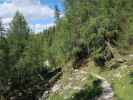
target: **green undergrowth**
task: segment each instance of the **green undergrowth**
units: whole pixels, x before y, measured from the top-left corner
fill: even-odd
[[[109,70],[110,69],[106,69],[102,70],[96,67],[97,66],[90,67],[92,68],[91,72],[95,73],[103,77],[109,82],[110,82],[111,85],[112,83],[113,90],[115,94],[115,100],[132,100],[133,96],[133,74],[132,76],[133,70],[133,66],[122,64],[121,66],[115,69]]]
[[[112,81],[114,90],[116,97],[117,100],[132,100],[133,96],[133,82],[132,84],[133,77],[131,76],[130,75],[131,72],[133,72],[133,67],[132,69],[131,68],[127,69],[126,69],[123,71],[118,72],[121,73],[122,77],[121,75],[121,78],[116,78]]]
[[[64,95],[55,94],[50,96],[48,99],[49,100],[88,100],[89,97],[89,100],[93,100],[93,98],[97,95],[101,94],[101,87],[100,87],[97,85],[95,84],[98,84],[93,82],[97,79],[96,78],[89,76],[85,85],[84,84],[84,89],[79,91],[75,91],[71,89],[70,91],[69,89],[71,96],[70,94],[69,98],[65,98]]]
[[[77,100],[75,99],[80,100],[87,100],[86,98],[92,95],[93,97],[96,92],[96,87],[93,87],[93,84],[92,84],[94,80],[96,80],[95,78],[91,77],[92,72],[93,73],[102,76],[100,77],[104,77],[112,86],[114,93],[115,100],[132,100],[133,96],[133,67],[129,65],[123,64],[122,64],[118,67],[114,69],[101,68],[95,65],[93,61],[89,61],[86,67],[88,68],[88,72],[86,82],[84,86],[84,90],[82,91],[76,91],[70,90],[70,98],[65,99],[63,95],[56,94],[51,96],[50,96],[48,100]],[[64,76],[67,77],[67,76],[68,75]],[[63,80],[64,82],[66,81],[64,80]],[[81,83],[80,81],[79,84]],[[90,98],[89,100],[91,100]],[[70,78],[70,75],[69,76]]]

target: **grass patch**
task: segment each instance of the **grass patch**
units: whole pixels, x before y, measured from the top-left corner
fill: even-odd
[[[100,93],[101,92],[97,92],[99,87],[97,87],[93,85],[93,81],[96,80],[95,78],[91,76],[91,73],[94,73],[99,75],[103,77],[111,84],[112,84],[112,87],[115,94],[115,98],[113,99],[118,100],[132,100],[133,96],[133,68],[130,66],[128,66],[124,64],[119,67],[115,69],[110,70],[108,69],[103,69],[95,65],[93,61],[89,61],[87,65],[88,65],[88,72],[87,76],[88,74],[88,80],[87,78],[84,84],[84,90],[78,91],[73,91],[71,88],[69,91],[69,98],[65,99],[63,93],[62,95],[58,94],[50,96],[48,100],[88,100],[89,97],[89,100],[91,100],[91,97],[93,97],[96,95],[94,94],[99,95],[96,93]],[[66,83],[67,85],[67,81],[66,79],[68,78],[64,78],[63,80],[64,84]],[[70,73],[69,75],[64,76],[66,77],[71,77]],[[81,82],[77,83],[79,84],[83,83]]]
[[[113,82],[113,85],[114,91],[116,95],[116,99],[119,100],[132,100],[133,96],[133,84],[131,84],[132,79],[133,78],[129,77],[129,73],[131,72],[131,69],[128,69],[127,72],[123,73],[123,77],[122,78],[117,80],[116,78]]]
[[[86,88],[85,89],[80,91],[72,96],[72,97],[74,97],[69,100],[94,100],[94,98],[100,95],[101,95],[102,91],[102,88],[100,87],[101,81],[93,78],[92,77],[86,86]]]
[[[48,100],[65,100],[63,96],[59,95],[52,95],[54,96],[49,96]]]
[[[89,66],[89,71],[93,73],[97,74],[103,77],[111,84],[112,84],[113,90],[115,94],[115,100],[132,100],[133,96],[133,73],[132,75],[133,71],[133,67],[124,65],[124,64],[119,67],[115,69],[110,70],[108,69],[102,69],[98,67],[93,64],[87,66]]]

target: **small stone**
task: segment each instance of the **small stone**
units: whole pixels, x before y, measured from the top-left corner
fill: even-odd
[[[24,93],[20,92],[19,91],[18,96],[22,96],[22,94]]]
[[[53,89],[52,87],[52,92],[55,92],[59,90],[61,86],[60,84],[58,85],[54,85]]]
[[[81,90],[83,88],[77,87],[73,87],[74,90]]]
[[[81,80],[82,82],[86,80],[86,77]]]
[[[119,63],[121,63],[125,62],[125,60],[121,58],[117,59],[118,64]]]
[[[70,81],[74,80],[72,79],[74,78],[69,78]]]
[[[10,97],[10,100],[15,100],[17,98],[14,97]]]
[[[80,71],[81,74],[87,74],[87,72],[85,71]]]
[[[80,70],[76,69],[73,71],[77,72]]]

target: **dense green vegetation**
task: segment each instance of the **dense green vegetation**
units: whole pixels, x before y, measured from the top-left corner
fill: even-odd
[[[110,47],[117,48],[119,53],[125,53],[124,50],[130,49],[133,44],[133,1],[131,0],[71,0],[64,0],[63,2],[65,6],[65,13],[64,17],[60,17],[60,12],[59,8],[55,5],[55,26],[45,30],[37,34],[32,33],[24,17],[20,12],[16,12],[8,30],[9,31],[5,31],[1,21],[0,22],[0,83],[1,87],[0,90],[0,94],[10,100],[9,96],[10,97],[22,93],[20,97],[26,94],[28,100],[38,99],[33,95],[41,91],[46,91],[44,86],[42,90],[37,88],[37,89],[30,85],[34,83],[37,85],[37,83],[42,82],[48,83],[49,79],[57,73],[51,74],[54,69],[59,68],[64,68],[66,63],[70,61],[73,68],[79,68],[89,57],[93,59],[96,65],[107,68],[106,63],[115,57],[115,54],[111,51]],[[99,92],[99,87],[94,86],[87,88],[85,92],[91,95],[88,97],[84,94],[85,100],[91,98],[97,94],[97,89]],[[32,96],[28,97],[29,95],[23,90],[33,92]],[[48,73],[52,75],[47,77],[43,75]],[[81,94],[75,95],[75,100],[77,95],[78,99]],[[16,94],[16,89],[20,93]],[[14,100],[19,100],[19,96],[18,98]],[[118,90],[115,91],[119,94]],[[12,95],[11,90],[13,93]]]
[[[132,5],[132,1],[130,0],[119,0],[115,1],[111,0],[93,0],[95,1],[89,0],[88,1],[84,0],[80,1],[80,0],[77,1],[73,0],[68,0],[63,2],[65,2],[65,16],[58,21],[56,27],[55,26],[55,31],[53,35],[53,42],[51,46],[51,48],[55,53],[55,60],[56,58],[58,64],[62,64],[62,62],[64,62],[72,58],[73,59],[74,58],[77,64],[79,61],[77,60],[81,59],[80,60],[84,58],[85,56],[86,55],[91,53],[93,55],[97,62],[100,62],[98,61],[103,62],[102,66],[106,60],[110,60],[113,56],[109,50],[108,49],[107,43],[111,44],[113,46],[121,48],[127,48],[128,46],[128,41],[132,35],[132,19],[133,21],[132,14],[133,16],[132,9],[133,11]]]

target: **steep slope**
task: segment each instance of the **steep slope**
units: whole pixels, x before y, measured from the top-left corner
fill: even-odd
[[[67,68],[64,69],[64,73],[61,79],[57,81],[57,83],[53,86],[49,92],[49,95],[47,99],[42,99],[45,100],[76,100],[75,97],[77,93],[79,94],[86,90],[89,91],[90,88],[86,88],[89,86],[90,87],[94,80],[99,80],[99,78],[102,82],[100,86],[102,87],[102,91],[100,96],[96,96],[93,100],[131,100],[132,99],[133,85],[131,84],[133,79],[133,77],[130,75],[133,71],[133,62],[132,64],[133,59],[133,55],[131,53],[130,55],[122,56],[121,57],[125,59],[123,63],[122,61],[119,66],[113,69],[108,68],[104,69],[99,68],[101,67],[95,66],[94,60],[88,60],[88,63],[81,68],[77,70],[72,70],[69,65],[69,67],[66,65],[69,68],[65,69]],[[80,100],[91,100],[93,99],[86,99],[87,96],[85,95],[90,95],[91,92],[86,92],[87,94],[78,95],[81,96],[77,99]]]

